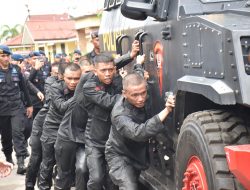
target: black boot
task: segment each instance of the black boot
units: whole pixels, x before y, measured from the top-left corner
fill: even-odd
[[[17,166],[18,164],[17,174],[22,174],[22,175],[26,173],[26,168],[24,164],[24,157],[22,156],[18,157],[17,158]]]
[[[26,186],[25,190],[34,190],[34,187],[30,187]]]
[[[14,162],[12,158],[12,157],[11,153],[10,155],[5,155],[6,159],[6,161],[13,164],[14,166]]]

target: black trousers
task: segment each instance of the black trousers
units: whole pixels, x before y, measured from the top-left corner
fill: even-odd
[[[34,187],[36,182],[36,179],[38,175],[40,166],[42,159],[42,147],[40,139],[41,135],[41,132],[35,131],[33,132],[32,133],[30,138],[31,154],[27,169],[25,183],[26,187]]]
[[[86,149],[85,149],[87,160],[87,166],[89,170],[89,179],[87,183],[87,189],[90,190],[102,190],[104,186],[106,190],[116,190],[117,188],[112,182],[110,178],[109,179],[107,163],[105,159],[104,149],[100,148],[92,147],[90,147],[86,145]]]
[[[24,109],[23,108],[19,110],[18,111],[14,117],[13,115],[11,119],[12,129],[12,135],[14,147],[14,149],[16,153],[16,157],[27,157],[28,155],[27,145],[27,141],[26,141],[24,133],[25,129],[25,121],[26,117]]]
[[[133,167],[132,164],[128,163],[124,157],[125,156],[120,156],[117,154],[107,153],[106,151],[106,158],[109,168],[109,174],[112,180],[115,185],[119,186],[119,190],[138,190],[138,185],[139,181],[138,181],[141,171]]]
[[[33,119],[31,118],[27,118],[25,115],[24,123],[25,127],[24,132],[25,141],[27,142],[30,136],[31,136],[32,128]]]
[[[5,155],[11,155],[13,151],[12,136],[12,126],[11,124],[13,120],[11,116],[0,116],[0,132],[1,136],[2,150],[3,151]]]
[[[39,187],[40,190],[48,190],[50,189],[52,185],[51,180],[52,182],[52,178],[53,168],[56,163],[55,156],[55,150],[54,148],[55,142],[49,140],[45,142],[41,141],[42,143],[42,161],[40,167]]]
[[[36,178],[40,175],[38,174],[39,172],[40,166],[42,159],[42,147],[40,138],[42,134],[42,127],[48,110],[46,109],[41,109],[36,116],[33,121],[32,134],[31,132],[30,142],[31,150],[31,154],[27,169],[25,183],[26,187],[34,187],[36,182]]]
[[[88,171],[86,162],[85,149],[84,144],[77,143],[72,141],[65,141],[59,136],[58,135],[55,145],[55,150],[56,162],[58,171],[55,182],[55,187],[58,189],[70,189],[71,185],[75,179],[75,189],[78,190],[85,190],[87,189]]]

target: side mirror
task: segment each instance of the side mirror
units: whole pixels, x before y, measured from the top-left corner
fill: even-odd
[[[124,0],[124,1],[121,6],[121,11],[122,15],[128,18],[136,20],[145,20],[147,17],[147,15],[143,12],[138,11],[136,8],[133,8],[129,9],[127,5],[127,1],[129,0]],[[130,0],[129,2],[131,2]]]
[[[149,16],[153,17],[158,20],[162,21],[167,20],[167,15],[168,11],[169,3],[170,0],[152,0],[149,2],[146,0],[124,0],[124,1],[121,6],[121,11],[124,16],[130,18],[137,20],[144,20]]]

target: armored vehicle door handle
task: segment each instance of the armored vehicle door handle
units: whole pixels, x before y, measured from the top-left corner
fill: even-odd
[[[134,38],[136,38],[134,39],[139,41],[139,36],[144,32],[140,31],[136,33]]]
[[[139,55],[143,55],[143,37],[147,35],[147,32],[144,32],[140,34],[139,39],[139,47],[140,45]]]
[[[122,40],[125,38],[130,38],[126,35],[121,35],[117,37],[116,42],[116,50],[117,54],[122,55]]]
[[[116,39],[116,53],[120,55],[122,54],[120,54],[121,52],[121,47],[119,45],[119,43],[118,43],[121,36],[118,36]]]

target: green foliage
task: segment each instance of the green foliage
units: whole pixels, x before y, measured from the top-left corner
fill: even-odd
[[[17,24],[13,27],[9,27],[11,26],[5,25],[1,26],[0,31],[0,41],[5,41],[9,39],[19,35],[23,30],[23,26],[19,24]]]

